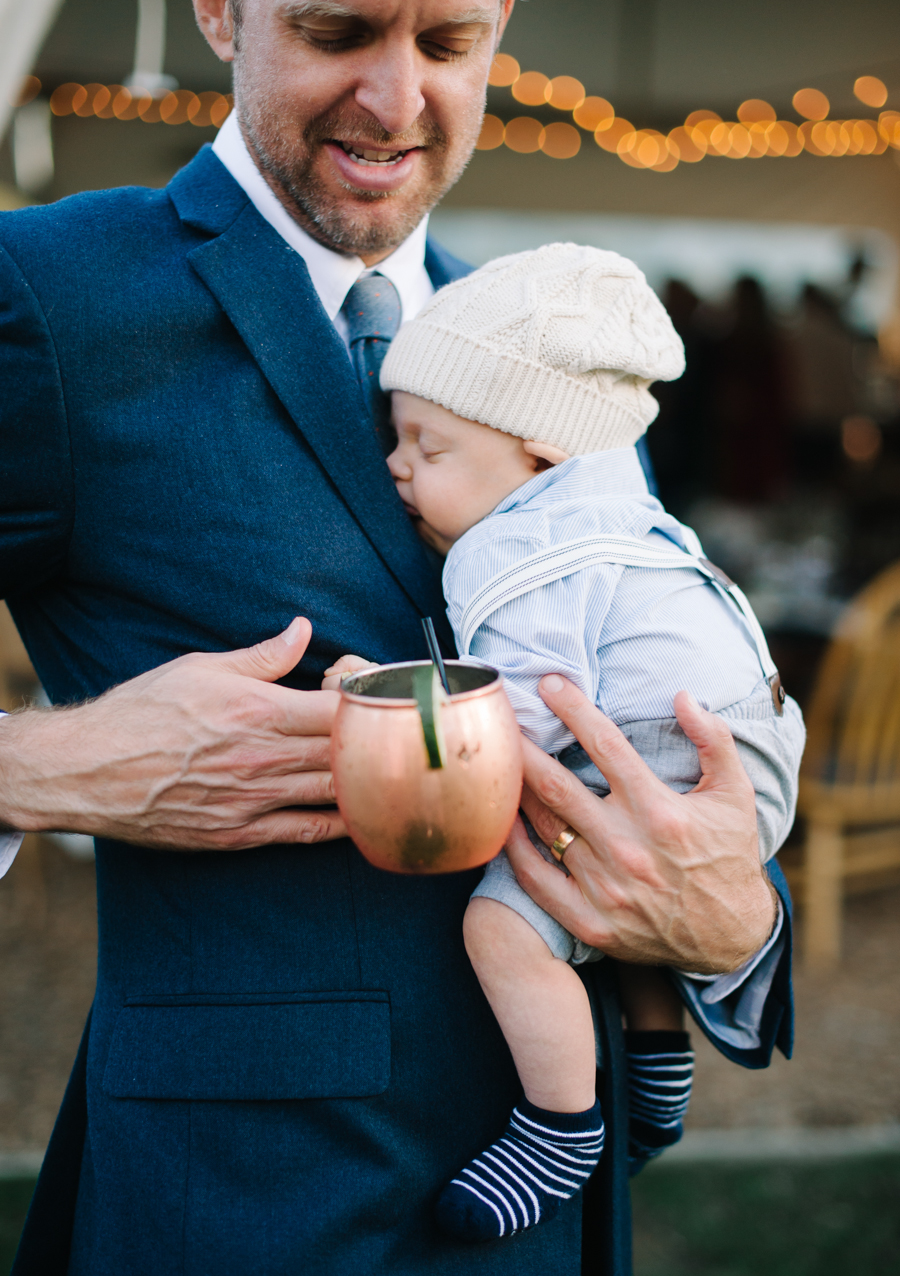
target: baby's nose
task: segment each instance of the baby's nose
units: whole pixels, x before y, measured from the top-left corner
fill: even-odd
[[[411,476],[411,470],[408,464],[404,464],[398,455],[399,448],[387,456],[387,464],[390,472],[395,481],[407,481]]]

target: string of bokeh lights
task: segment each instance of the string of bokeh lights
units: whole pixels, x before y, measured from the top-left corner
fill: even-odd
[[[724,120],[712,110],[696,110],[667,134],[651,128],[639,128],[617,113],[608,99],[587,94],[581,82],[570,76],[548,77],[537,71],[522,72],[516,59],[503,53],[496,55],[488,81],[494,87],[508,87],[516,101],[527,106],[549,106],[571,115],[574,123],[557,121],[546,124],[531,116],[519,116],[504,123],[498,116],[486,113],[477,148],[485,152],[505,146],[519,154],[542,152],[555,159],[570,159],[579,153],[585,133],[592,134],[597,145],[634,168],[670,173],[681,163],[696,163],[707,157],[738,159],[771,157],[790,158],[805,152],[822,158],[883,154],[889,147],[900,151],[900,111],[882,109],[876,119],[829,119],[830,103],[824,93],[811,87],[797,91],[792,102],[802,124],[778,118],[775,109],[763,99],[747,99],[737,110],[737,121]],[[211,91],[172,90],[161,96],[119,85],[65,83],[50,95],[50,108],[54,115],[180,125],[188,122],[198,127],[220,127],[233,107],[233,96]],[[859,101],[876,110],[885,106],[888,94],[882,81],[871,75],[857,78],[853,90]],[[39,94],[43,85],[37,77],[27,76],[16,105],[24,105]]]
[[[50,111],[58,117],[73,115],[83,118],[116,119],[125,121],[140,120],[146,123],[165,123],[171,125],[190,123],[198,127],[220,127],[232,109],[234,97],[214,91],[195,93],[185,90],[171,91],[156,97],[146,90],[132,89],[119,85],[65,83],[54,90],[49,99]],[[35,99],[42,89],[41,81],[35,76],[28,76],[23,83],[17,103],[20,107]]]
[[[505,123],[496,115],[486,114],[477,149],[489,151],[504,145],[517,153],[541,152],[557,159],[573,158],[580,151],[584,132],[592,134],[597,145],[632,167],[660,172],[672,172],[681,162],[696,163],[708,156],[734,159],[796,156],[805,151],[821,158],[881,154],[890,147],[900,151],[900,111],[882,110],[877,119],[828,120],[831,105],[823,92],[810,88],[798,90],[792,104],[803,123],[778,119],[775,109],[763,99],[748,99],[738,108],[736,121],[724,121],[716,112],[701,109],[690,113],[683,124],[666,134],[650,128],[639,128],[618,114],[606,98],[587,95],[583,84],[572,76],[549,78],[539,71],[522,72],[518,62],[508,54],[496,55],[488,82],[495,87],[509,87],[514,99],[525,106],[549,106],[572,115],[574,125],[562,121],[545,124],[530,116],[519,116]],[[857,99],[874,110],[884,106],[888,96],[886,85],[874,76],[861,76],[853,84]]]

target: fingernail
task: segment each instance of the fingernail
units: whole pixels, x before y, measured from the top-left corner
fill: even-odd
[[[540,687],[548,692],[553,693],[563,691],[565,683],[562,677],[555,674],[545,676],[541,681]]]
[[[282,639],[286,646],[290,646],[295,643],[299,635],[301,624],[301,617],[296,617],[291,623],[287,630],[281,635]]]
[[[685,692],[689,705],[693,708],[699,710],[700,706],[693,694],[688,691]]]

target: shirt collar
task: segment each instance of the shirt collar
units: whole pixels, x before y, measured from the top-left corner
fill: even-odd
[[[587,494],[593,497],[618,496],[649,496],[647,483],[636,448],[632,446],[601,452],[578,456],[544,471],[516,489],[494,508],[492,515],[505,513],[532,503],[541,504],[539,498],[548,492],[552,492],[551,500],[556,501],[582,497]]]
[[[233,110],[220,130],[213,146],[213,151],[264,218],[305,261],[314,287],[329,318],[335,320],[352,285],[363,275],[377,272],[389,278],[398,290],[404,322],[414,317],[434,292],[424,264],[428,219],[427,214],[407,239],[387,258],[372,268],[367,268],[359,257],[339,254],[320,244],[298,225],[277,198],[260,172],[246,145],[237,120],[237,113]]]

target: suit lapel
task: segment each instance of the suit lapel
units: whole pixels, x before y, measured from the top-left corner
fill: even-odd
[[[216,158],[210,154],[198,176],[206,179],[202,194],[187,180],[191,170],[181,172],[171,196],[183,220],[220,233],[188,253],[191,264],[216,297],[292,419],[384,562],[421,614],[433,616],[445,640],[449,634],[439,580],[401,504],[366,412],[345,347],[322,307],[303,261],[245,199],[236,203],[237,185]],[[224,181],[232,188],[219,193],[209,188]]]

